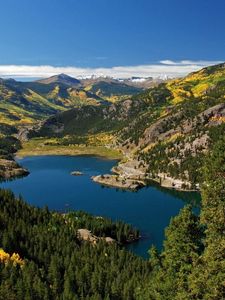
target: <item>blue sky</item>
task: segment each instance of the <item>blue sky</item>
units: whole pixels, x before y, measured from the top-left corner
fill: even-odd
[[[161,65],[174,68],[174,62],[178,63],[177,67],[186,72],[187,68],[183,70],[184,65],[192,66],[190,70],[206,65],[225,60],[225,0],[220,0],[98,0],[10,0],[1,2],[0,16],[0,75],[10,75],[14,76],[23,74],[29,77],[36,71],[42,76],[63,70],[75,75],[89,67],[88,72],[99,70],[104,73],[105,69],[109,70],[113,67],[121,67],[134,66],[134,75],[138,74],[136,66],[150,66]],[[20,66],[47,66],[58,67],[58,69],[26,69]],[[1,66],[10,65],[21,67],[5,71]],[[72,69],[65,69],[65,67],[81,68],[77,73]],[[148,73],[151,69],[144,69]]]

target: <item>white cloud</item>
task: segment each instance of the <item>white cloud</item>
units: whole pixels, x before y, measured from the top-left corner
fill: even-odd
[[[221,61],[207,61],[201,60],[197,61],[185,60],[178,61],[166,60],[161,60],[160,63],[165,65],[169,65],[184,66],[188,66],[195,65],[200,67],[203,66],[203,67],[206,66],[217,64],[223,62]]]
[[[220,61],[193,61],[187,60],[177,61],[167,60],[163,60],[158,63],[151,64],[147,65],[129,66],[117,66],[109,68],[84,68],[69,66],[62,67],[58,67],[46,65],[40,66],[18,65],[0,65],[0,77],[9,78],[9,77],[14,78],[42,78],[52,76],[60,73],[64,73],[69,75],[73,77],[94,75],[101,76],[108,76],[118,78],[125,78],[134,76],[147,77],[151,76],[154,77],[165,75],[172,77],[184,76],[189,73],[200,69],[207,66],[217,64],[222,62]]]

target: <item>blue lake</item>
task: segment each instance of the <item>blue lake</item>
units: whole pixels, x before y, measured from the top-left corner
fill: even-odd
[[[142,189],[137,192],[124,191],[112,188],[107,188],[92,182],[91,176],[99,174],[109,173],[111,168],[118,162],[114,161],[92,156],[38,156],[36,157],[27,157],[17,161],[31,172],[29,176],[11,181],[1,183],[0,187],[10,189],[17,195],[21,194],[28,203],[41,207],[47,205],[50,209],[64,212],[70,210],[84,210],[95,215],[99,215],[109,217],[115,220],[122,220],[131,224],[140,229],[142,237],[140,241],[127,246],[130,250],[144,257],[148,257],[147,252],[150,246],[154,244],[161,249],[164,236],[164,232],[165,228],[169,223],[171,217],[177,215],[180,209],[188,203],[198,206],[200,199],[199,193],[190,193],[178,192],[161,188],[157,186],[150,186]],[[81,176],[71,176],[70,171],[79,170],[85,174]]]

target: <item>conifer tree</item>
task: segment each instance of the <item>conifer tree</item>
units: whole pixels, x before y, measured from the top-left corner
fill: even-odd
[[[216,143],[211,154],[207,158],[204,169],[204,178],[205,180],[202,195],[202,203],[201,222],[206,228],[205,232],[206,236],[204,243],[205,249],[198,261],[190,277],[190,295],[193,299],[216,300],[225,299],[225,137]]]
[[[158,254],[155,248],[150,249],[151,256],[150,261],[154,271],[151,274],[147,284],[145,283],[143,287],[144,293],[140,290],[137,293],[137,299],[173,300],[175,299],[180,300],[186,298],[188,291],[188,276],[192,269],[194,263],[198,257],[201,247],[201,240],[202,232],[199,223],[199,218],[193,214],[191,206],[187,206],[181,210],[178,216],[174,217],[171,221],[169,226],[166,230],[166,238],[164,244],[164,248],[160,256]]]

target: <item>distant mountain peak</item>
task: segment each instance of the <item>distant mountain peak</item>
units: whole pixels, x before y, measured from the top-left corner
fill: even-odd
[[[48,78],[42,79],[35,82],[38,82],[44,84],[49,84],[53,83],[57,84],[58,83],[70,86],[76,86],[80,85],[80,81],[79,80],[68,75],[63,73],[57,75],[55,75]]]
[[[60,78],[65,79],[75,79],[75,78],[68,75],[64,73],[59,74],[54,76]]]

